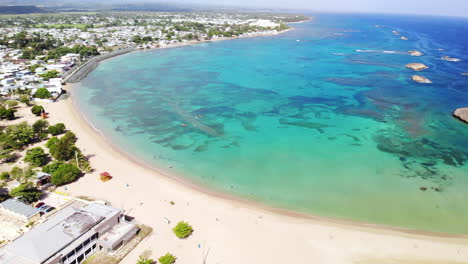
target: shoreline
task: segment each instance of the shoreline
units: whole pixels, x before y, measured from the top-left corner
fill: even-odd
[[[81,122],[83,126],[88,128],[93,133],[95,133],[95,137],[109,147],[111,151],[121,156],[137,166],[143,167],[153,173],[157,177],[163,177],[175,184],[180,184],[185,187],[227,202],[232,202],[247,206],[252,209],[258,209],[263,211],[288,217],[321,222],[325,222],[338,225],[349,226],[379,230],[393,231],[407,234],[411,234],[432,237],[459,238],[468,239],[468,234],[460,234],[429,231],[379,224],[322,216],[303,212],[296,211],[259,202],[253,201],[252,200],[203,186],[201,184],[180,175],[166,171],[157,166],[144,161],[139,161],[138,158],[127,152],[109,140],[104,133],[93,125],[79,109],[77,105],[73,94],[69,94],[69,98],[65,102],[75,117],[75,121]],[[78,88],[68,83],[71,89],[66,90],[72,90]]]
[[[282,263],[289,261],[303,263],[304,259],[317,260],[321,263],[402,263],[462,263],[468,259],[468,235],[431,232],[329,218],[282,209],[203,187],[182,177],[165,172],[132,156],[114,144],[101,132],[90,123],[76,105],[72,84],[68,84],[70,95],[67,99],[46,105],[46,110],[51,113],[51,121],[63,123],[78,136],[78,145],[86,155],[92,155],[90,159],[94,172],[86,175],[68,186],[59,188],[60,191],[76,196],[83,195],[108,201],[114,206],[123,208],[140,222],[151,226],[156,232],[135,248],[121,263],[132,264],[145,249],[152,249],[154,258],[167,252],[171,252],[178,256],[178,263],[193,263],[193,259],[199,259],[201,244],[213,250],[209,258],[211,263],[238,263],[246,259],[256,259],[258,263]],[[170,229],[176,220],[185,220],[193,224],[195,231],[194,235],[186,241],[174,239]],[[98,179],[99,173],[107,169],[115,177],[109,183],[101,183]],[[167,46],[160,48],[172,48],[205,42],[227,40],[236,38],[228,38]],[[171,227],[161,221],[162,216],[171,218]],[[169,201],[175,201],[175,206],[169,205]],[[388,259],[399,260],[395,262],[387,262]]]
[[[130,215],[136,217],[137,221],[151,226],[157,232],[146,239],[124,259],[123,264],[133,264],[140,254],[147,249],[157,252],[155,257],[170,251],[180,258],[180,263],[190,263],[189,259],[199,258],[200,250],[199,245],[211,241],[209,246],[217,249],[213,254],[219,259],[230,260],[219,263],[238,263],[247,255],[262,259],[257,263],[283,263],[291,258],[292,253],[296,254],[296,262],[306,259],[323,259],[323,253],[332,258],[338,253],[344,259],[325,263],[360,263],[371,264],[376,259],[382,261],[389,255],[405,260],[430,260],[434,263],[461,263],[468,258],[468,239],[467,235],[445,234],[404,230],[368,224],[355,224],[351,222],[312,216],[269,207],[264,205],[208,190],[198,185],[188,184],[181,179],[163,174],[141,162],[137,162],[117,149],[88,123],[74,104],[73,97],[46,104],[51,123],[62,122],[78,136],[77,146],[82,149],[85,155],[91,155],[90,161],[95,171],[64,187],[60,187],[58,191],[76,196],[85,196],[110,202],[113,206],[122,208]],[[182,220],[187,221],[194,226],[195,234],[187,240],[176,239],[170,230],[174,224]],[[98,180],[101,171],[109,171],[114,177],[111,181],[103,183]],[[360,250],[358,256],[353,252],[342,253],[351,244]],[[171,220],[170,226],[162,221],[163,216]],[[278,248],[278,252],[271,254],[271,248]],[[355,262],[356,258],[371,261]],[[329,247],[338,247],[330,253]],[[232,255],[232,251],[245,253]],[[309,252],[311,247],[318,250]],[[174,201],[176,205],[171,205],[169,201]],[[414,264],[421,262],[404,262]],[[252,247],[256,250],[249,252]]]
[[[139,46],[127,47],[96,56],[86,61],[80,65],[64,78],[64,83],[78,83],[85,78],[98,66],[100,62],[116,57],[127,54],[140,51],[146,51],[171,48],[176,48],[186,46],[195,45],[201,43],[214,42],[247,38],[264,37],[273,36],[285,33],[295,29],[291,27],[291,28],[276,32],[277,33],[272,33],[256,32],[251,35],[247,35],[230,37],[220,37],[215,39],[201,40],[192,40],[184,42],[164,45],[159,47],[152,47],[148,49],[140,49]],[[313,20],[311,19],[302,21],[292,23],[302,23]],[[82,69],[85,72],[80,76],[76,77],[77,74],[81,74]]]

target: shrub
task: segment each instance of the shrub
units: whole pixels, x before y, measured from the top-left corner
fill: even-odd
[[[10,173],[5,171],[6,172],[2,172],[0,175],[0,180],[1,180],[5,181],[10,179],[11,178]]]
[[[48,121],[40,119],[39,118],[32,126],[32,127],[38,138],[43,139],[47,137],[47,129],[49,125]]]
[[[19,100],[21,102],[29,106],[30,102],[30,99],[28,95],[20,95]]]
[[[69,131],[61,138],[50,148],[51,152],[50,151],[51,154],[56,160],[61,161],[67,161],[74,157],[76,155],[78,155],[79,149],[74,145],[76,141],[76,137],[73,133]]]
[[[186,238],[192,234],[193,230],[193,229],[187,222],[181,221],[173,229],[174,234],[179,238]]]
[[[41,77],[45,79],[46,80],[53,78],[55,78],[59,76],[61,74],[56,70],[50,70],[43,74],[39,75]]]
[[[10,191],[10,196],[14,197],[18,197],[22,200],[27,203],[32,203],[38,201],[42,194],[42,191],[41,191],[34,187],[32,183],[28,182],[26,183],[20,184],[19,186],[15,188]]]
[[[47,141],[46,146],[49,149],[49,153],[51,153],[55,152],[55,148],[57,143],[59,140],[55,135],[54,137],[52,137]]]
[[[49,164],[43,167],[42,171],[46,173],[52,174],[53,173],[64,163],[62,162],[55,162],[50,164]]]
[[[35,147],[37,148],[33,148],[26,151],[26,154],[24,160],[25,161],[29,163],[33,166],[42,166],[46,164],[47,162],[47,155],[41,147]]]
[[[12,108],[17,106],[18,105],[18,101],[9,100],[4,103],[9,107],[7,108]]]
[[[47,99],[51,97],[51,93],[45,88],[40,88],[35,92],[34,97],[42,99]]]
[[[2,119],[13,120],[15,117],[15,110],[10,108],[8,108],[8,109],[3,106],[0,106],[0,119]]]
[[[173,254],[168,253],[165,255],[160,257],[158,260],[160,264],[171,264],[175,263],[176,259],[177,258],[172,255]]]
[[[6,130],[5,129],[6,136],[5,140],[8,140],[10,145],[16,149],[17,149],[30,143],[34,140],[35,136],[34,129],[33,131],[32,127],[27,124],[27,122],[23,122],[15,125],[8,126]]]
[[[154,262],[154,260],[152,259],[148,259],[141,256],[140,255],[139,261],[138,259],[137,264],[153,264]]]
[[[10,171],[10,174],[11,178],[17,180],[17,181],[21,181],[25,179],[27,179],[33,176],[34,174],[34,172],[31,167],[25,168],[24,169],[16,166]]]
[[[55,185],[63,185],[69,183],[73,181],[79,176],[81,172],[80,171],[76,166],[72,164],[65,163],[60,165],[59,165],[51,175],[51,183]]]
[[[31,109],[31,111],[34,115],[39,116],[40,116],[43,111],[44,113],[44,107],[39,105],[34,105]]]
[[[48,132],[52,135],[58,135],[64,133],[66,128],[65,129],[65,125],[62,123],[58,123],[55,125],[51,126],[48,128]]]

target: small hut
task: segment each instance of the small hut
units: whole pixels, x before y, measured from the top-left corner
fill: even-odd
[[[100,179],[102,182],[106,182],[112,179],[112,177],[108,172],[104,172],[100,174]]]

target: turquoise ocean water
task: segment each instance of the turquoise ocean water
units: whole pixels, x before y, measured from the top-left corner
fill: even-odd
[[[152,165],[212,189],[273,206],[321,216],[422,230],[455,233],[468,233],[468,126],[452,117],[451,113],[456,107],[468,106],[468,77],[459,73],[468,72],[468,20],[447,18],[328,14],[315,16],[313,21],[292,25],[295,30],[276,36],[242,39],[200,44],[177,48],[136,52],[105,61],[74,90],[78,106],[90,122],[123,150]],[[403,66],[412,62],[423,62],[431,68],[418,73],[432,80],[433,84],[417,84],[410,79],[414,72]],[[410,57],[407,50],[417,50],[426,54],[421,57]],[[445,55],[461,59],[459,63],[440,59]]]

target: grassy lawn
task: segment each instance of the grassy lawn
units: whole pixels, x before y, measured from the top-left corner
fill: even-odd
[[[40,24],[34,27],[40,28],[44,27],[53,28],[58,28],[62,27],[67,28],[77,28],[83,30],[85,29],[86,25],[87,24],[50,24],[46,25],[44,24]]]

